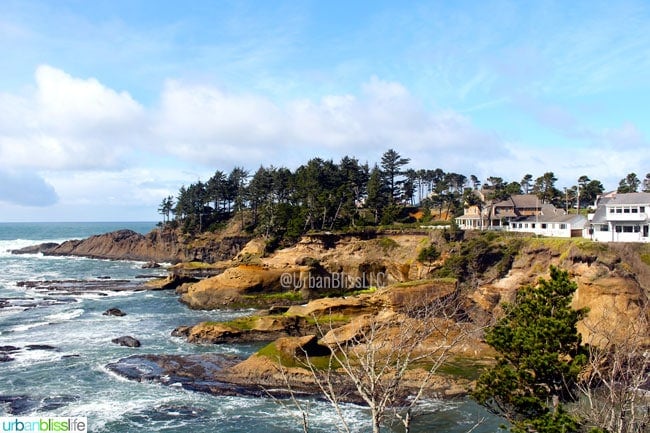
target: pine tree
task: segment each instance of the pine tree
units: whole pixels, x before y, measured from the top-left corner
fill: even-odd
[[[486,332],[485,341],[499,352],[496,365],[482,374],[473,393],[474,398],[490,410],[508,419],[513,425],[512,432],[578,432],[579,424],[563,410],[562,403],[575,399],[575,386],[578,375],[586,359],[575,324],[586,314],[586,310],[574,310],[570,308],[571,298],[578,286],[569,279],[568,273],[551,266],[550,280],[540,279],[537,286],[525,286],[517,293],[515,302],[504,306],[505,316]]]

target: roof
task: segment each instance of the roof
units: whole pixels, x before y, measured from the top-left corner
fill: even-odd
[[[504,207],[527,208],[538,208],[543,204],[535,194],[517,194],[511,196],[508,198],[494,204],[495,207]]]
[[[642,192],[638,193],[617,193],[610,201],[606,203],[607,206],[624,205],[631,205],[635,204],[646,205],[650,205],[650,193]]]

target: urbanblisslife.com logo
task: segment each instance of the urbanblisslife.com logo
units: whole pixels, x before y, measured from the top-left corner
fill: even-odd
[[[87,417],[0,417],[0,432],[64,432],[87,433]]]

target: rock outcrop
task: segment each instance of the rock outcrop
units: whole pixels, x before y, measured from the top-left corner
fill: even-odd
[[[129,230],[121,230],[92,236],[82,240],[71,240],[58,244],[48,243],[12,251],[13,254],[34,253],[40,252],[45,255],[62,256],[75,256],[115,260],[130,260],[148,262],[182,262],[197,261],[211,263],[223,260],[229,260],[237,254],[251,238],[244,236],[225,236],[221,234],[207,233],[198,238],[190,238],[182,235],[177,231],[169,229],[156,229],[145,235]]]

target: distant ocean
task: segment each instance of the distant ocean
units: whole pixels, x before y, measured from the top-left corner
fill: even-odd
[[[180,304],[174,292],[109,292],[72,295],[17,286],[19,281],[69,280],[92,281],[102,278],[133,280],[152,271],[142,269],[142,263],[31,255],[12,255],[7,251],[45,242],[60,242],[125,228],[144,233],[150,231],[156,223],[132,223],[0,223],[0,345],[17,347],[9,355],[13,360],[0,363],[0,416],[86,416],[92,433],[142,432],[251,433],[302,432],[302,428],[296,414],[267,399],[212,396],[154,384],[128,381],[112,374],[105,368],[106,364],[136,353],[175,354],[218,352],[246,356],[258,349],[259,345],[193,345],[169,335],[175,327],[205,320],[227,320],[250,312],[242,311],[193,311]],[[479,433],[496,432],[501,421],[470,401],[465,399],[458,401],[430,401],[426,407],[431,411],[417,421],[416,432],[462,433],[469,430],[480,417],[487,417],[487,421],[473,431]],[[326,403],[310,402],[310,421],[314,432],[335,432],[336,418]],[[345,412],[355,432],[370,431],[365,408],[349,405]],[[130,334],[143,342],[139,349],[122,347],[111,343],[111,339]],[[128,314],[124,317],[102,316],[103,311],[116,306]]]

